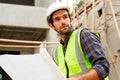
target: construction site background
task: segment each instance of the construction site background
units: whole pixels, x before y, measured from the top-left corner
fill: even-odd
[[[52,56],[52,52],[57,44],[59,40],[57,35],[56,32],[50,29],[46,22],[46,15],[45,17],[47,7],[53,2],[56,0],[54,0],[6,0],[0,0],[0,55],[5,53],[12,54],[12,53],[17,54],[32,54],[39,53],[40,51],[41,46],[39,45],[43,44],[44,46],[43,47],[47,49],[47,50]],[[94,32],[99,32],[101,35],[101,41],[104,47],[106,52],[106,56],[109,61],[111,65],[111,71],[109,76],[110,80],[120,80],[120,68],[119,70],[120,64],[120,1],[118,0],[71,0],[72,4],[71,10],[72,20],[72,25],[77,29],[81,27],[86,28]],[[69,0],[62,0],[67,2],[65,3],[69,6],[70,2]],[[61,0],[57,0],[58,1],[63,1]]]

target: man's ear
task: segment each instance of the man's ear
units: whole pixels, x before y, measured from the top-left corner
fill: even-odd
[[[49,26],[53,29],[55,29],[54,25],[50,23],[49,22]]]

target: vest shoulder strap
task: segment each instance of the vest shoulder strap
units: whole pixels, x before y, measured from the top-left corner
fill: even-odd
[[[85,54],[82,47],[81,40],[81,34],[84,29],[82,28],[81,27],[78,31],[77,35],[78,37],[78,44],[80,51],[81,54],[86,66],[88,69],[92,68],[92,64],[91,63]]]

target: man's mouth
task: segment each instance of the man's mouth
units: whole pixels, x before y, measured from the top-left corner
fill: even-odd
[[[65,30],[67,29],[67,26],[64,26],[60,29]]]

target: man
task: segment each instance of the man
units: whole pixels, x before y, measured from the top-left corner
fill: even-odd
[[[60,43],[56,49],[55,53],[53,57],[55,62],[62,72],[67,78],[67,80],[105,80],[109,80],[104,78],[109,75],[109,68],[110,67],[108,62],[105,57],[104,49],[102,47],[99,39],[97,35],[96,34],[84,29],[81,29],[77,30],[73,29],[72,25],[71,24],[70,11],[69,7],[65,5],[61,2],[53,2],[55,3],[51,4],[47,10],[47,19],[48,25],[58,33],[60,37]]]

